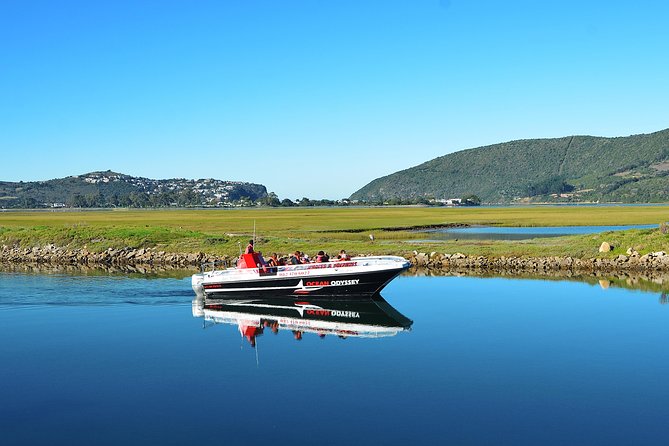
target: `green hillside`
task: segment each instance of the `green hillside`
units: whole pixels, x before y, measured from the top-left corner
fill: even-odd
[[[439,199],[457,198],[470,194],[478,195],[484,202],[494,203],[550,201],[657,202],[669,202],[669,129],[653,133],[613,138],[580,136],[546,139],[520,140],[460,151],[437,158],[422,164],[375,180],[350,196],[352,200],[378,201],[424,197]]]
[[[258,184],[210,179],[189,180],[185,179],[172,179],[158,180],[140,177],[135,177],[110,171],[103,171],[45,181],[27,182],[0,182],[0,208],[110,207],[157,207],[180,206],[220,206],[229,205],[242,200],[256,201],[267,196],[266,186]]]

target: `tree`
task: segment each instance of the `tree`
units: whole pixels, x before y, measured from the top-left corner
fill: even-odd
[[[22,199],[22,207],[28,209],[34,208],[38,207],[38,203],[36,199],[32,197],[26,197]]]
[[[272,192],[271,192],[261,199],[260,200],[261,204],[274,207],[282,205],[281,204],[281,202],[278,197],[276,193]]]
[[[564,177],[560,176],[553,176],[537,182],[529,186],[527,190],[528,197],[529,196],[557,194],[574,191],[574,187],[567,183]],[[617,184],[615,188],[620,187]]]
[[[76,193],[69,197],[70,198],[66,201],[69,203],[66,203],[72,207],[85,207],[86,205],[86,200],[80,193]]]
[[[200,196],[196,192],[191,189],[187,189],[180,192],[177,197],[176,201],[178,206],[183,207],[187,206],[192,205],[196,206],[200,204]]]
[[[107,197],[107,205],[113,207],[117,207],[119,204],[119,196],[117,193],[113,193],[112,195]]]
[[[479,196],[472,194],[471,194],[464,196],[461,200],[461,204],[465,206],[480,206],[481,204],[481,200]]]
[[[140,208],[146,207],[149,202],[148,194],[142,193],[131,192],[129,196],[130,206]]]
[[[95,191],[97,192],[86,194],[85,199],[85,207],[99,207],[103,206],[103,199],[100,193],[100,192]]]

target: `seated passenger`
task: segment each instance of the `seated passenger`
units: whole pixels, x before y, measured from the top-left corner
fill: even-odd
[[[318,263],[328,262],[329,261],[329,257],[323,252],[325,251],[319,251],[316,257],[315,262]]]
[[[351,259],[349,255],[347,254],[345,250],[342,249],[337,257],[338,259],[343,261],[347,261]]]
[[[295,251],[290,257],[290,264],[295,265],[301,264],[302,262],[300,258],[300,253],[299,251]]]
[[[267,262],[270,267],[274,267],[279,266],[280,262],[277,256],[277,253],[273,253],[269,258],[267,261]]]

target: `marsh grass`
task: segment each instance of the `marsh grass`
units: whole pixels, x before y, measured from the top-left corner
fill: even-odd
[[[422,252],[460,252],[473,255],[506,256],[533,256],[568,255],[578,257],[614,257],[632,247],[641,253],[662,250],[669,251],[669,236],[662,234],[659,229],[622,231],[601,234],[515,241],[419,241],[430,236],[425,233],[391,229],[431,225],[476,224],[512,226],[614,225],[653,224],[667,221],[669,206],[562,207],[553,206],[481,208],[436,208],[414,207],[360,208],[311,208],[224,210],[131,210],[48,212],[0,212],[0,244],[28,247],[47,244],[100,251],[110,248],[150,247],[172,252],[204,252],[216,255],[236,255],[253,235],[254,221],[261,251],[286,254],[297,249],[309,253],[322,249],[334,254],[343,248],[353,254],[406,254],[414,250]],[[600,254],[596,251],[603,240],[615,246],[611,253]]]

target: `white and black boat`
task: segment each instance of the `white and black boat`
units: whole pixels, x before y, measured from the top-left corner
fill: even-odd
[[[349,260],[268,267],[258,253],[242,255],[237,267],[217,269],[213,265],[211,270],[204,266],[202,272],[192,276],[192,286],[196,293],[202,293],[208,296],[221,296],[268,295],[283,296],[318,295],[322,296],[371,295],[377,294],[395,277],[410,266],[410,262],[402,257],[386,256],[354,257]]]
[[[413,322],[387,303],[380,295],[370,296],[356,296],[352,299],[322,298],[264,297],[233,298],[229,297],[206,297],[199,294],[193,302],[193,316],[203,318],[206,323],[236,325],[242,335],[254,347],[256,338],[266,330],[276,332],[290,330],[296,339],[301,339],[303,333],[314,333],[321,337],[332,335],[340,337],[360,337],[375,338],[393,336],[400,332],[409,330]]]

